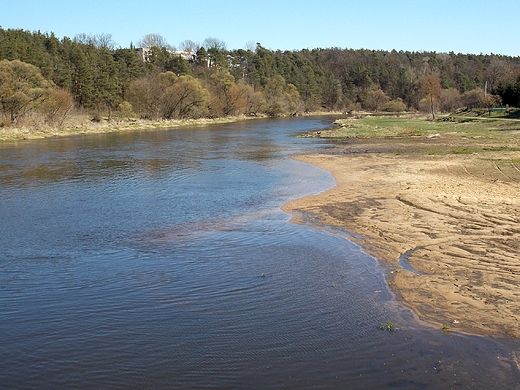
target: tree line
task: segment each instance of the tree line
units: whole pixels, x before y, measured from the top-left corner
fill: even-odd
[[[359,50],[335,48],[292,51],[269,50],[258,43],[247,49],[228,50],[224,42],[210,37],[201,44],[187,40],[181,43],[181,52],[193,54],[189,58],[181,55],[158,34],[148,34],[139,44],[149,49],[145,61],[132,44],[128,48],[116,47],[109,34],[92,35],[80,34],[73,38],[58,38],[53,34],[0,28],[0,108],[7,122],[15,122],[27,112],[37,108],[44,112],[48,121],[58,123],[74,107],[87,110],[96,118],[111,117],[114,111],[123,116],[156,119],[215,117],[238,115],[283,115],[322,110],[348,111],[352,110],[389,111],[420,110],[449,112],[461,107],[481,107],[499,104],[520,106],[520,58],[493,54],[485,55],[426,52]]]

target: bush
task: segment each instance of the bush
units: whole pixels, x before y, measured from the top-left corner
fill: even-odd
[[[57,89],[50,92],[47,98],[42,105],[42,110],[46,116],[46,122],[51,126],[62,126],[68,114],[70,113],[74,106],[73,98],[70,92],[66,90],[62,89]]]
[[[380,89],[375,89],[368,91],[364,97],[363,102],[363,107],[370,111],[375,111],[375,112],[379,111],[389,102],[390,98]]]
[[[406,105],[401,98],[397,98],[386,103],[383,107],[383,111],[388,112],[402,112],[406,110]]]
[[[459,108],[463,106],[461,94],[458,90],[454,88],[449,88],[451,89],[442,90],[440,97],[440,110],[443,112],[453,112]]]
[[[127,101],[124,101],[120,103],[118,107],[120,115],[127,120],[135,116],[135,113],[133,112],[133,108],[131,103]]]
[[[465,105],[468,109],[479,108],[488,108],[497,105],[501,104],[502,100],[500,96],[496,95],[489,94],[485,94],[483,89],[474,89],[463,94],[463,100]]]

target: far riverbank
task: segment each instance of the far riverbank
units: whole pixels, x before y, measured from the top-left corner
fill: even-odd
[[[109,120],[93,121],[85,117],[78,117],[72,120],[73,124],[64,125],[60,127],[51,127],[40,124],[36,124],[8,127],[0,127],[0,141],[5,141],[48,138],[51,137],[63,137],[81,134],[94,134],[118,132],[148,130],[168,129],[224,123],[229,123],[246,120],[252,120],[261,118],[265,119],[270,117],[261,115],[257,116],[250,116],[242,115],[237,116],[218,118],[181,119],[163,120],[125,119],[116,118]],[[302,114],[302,116],[337,116],[339,117],[345,114],[338,112],[314,112]]]
[[[0,128],[0,141],[35,139],[54,137],[61,137],[82,134],[93,134],[145,130],[169,129],[179,127],[198,126],[207,124],[228,123],[254,118],[252,117],[240,116],[242,117],[235,117],[208,119],[204,118],[198,119],[174,120],[162,120],[158,121],[146,120],[105,120],[98,122],[84,120],[79,123],[74,125],[57,128],[30,126]]]

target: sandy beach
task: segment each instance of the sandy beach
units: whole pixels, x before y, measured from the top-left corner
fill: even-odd
[[[295,222],[338,227],[352,234],[350,238],[385,265],[388,284],[399,299],[423,320],[442,330],[448,326],[451,330],[498,337],[509,336],[520,338],[520,205],[520,162],[520,152],[491,152],[483,154],[422,155],[387,153],[378,145],[357,145],[336,147],[331,153],[301,156],[296,159],[318,166],[332,173],[337,183],[336,187],[318,195],[295,200],[285,206],[283,210],[293,213]]]

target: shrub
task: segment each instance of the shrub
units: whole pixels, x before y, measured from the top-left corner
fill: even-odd
[[[133,108],[131,103],[127,101],[124,101],[120,103],[118,107],[120,115],[124,118],[129,119],[135,116],[135,113],[133,112]]]
[[[402,112],[406,110],[406,105],[401,98],[397,98],[386,103],[383,107],[383,111],[388,112]]]

